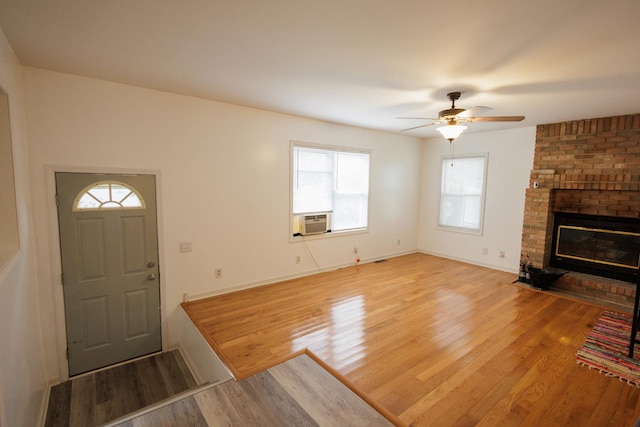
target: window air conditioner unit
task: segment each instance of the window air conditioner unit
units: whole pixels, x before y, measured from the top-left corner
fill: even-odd
[[[311,213],[302,215],[301,228],[301,234],[304,235],[317,234],[329,232],[331,231],[331,212],[326,212],[324,213]]]

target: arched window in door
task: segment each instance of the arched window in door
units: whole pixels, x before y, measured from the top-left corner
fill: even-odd
[[[76,197],[73,204],[73,211],[85,211],[111,209],[145,209],[145,204],[141,195],[133,188],[124,183],[116,181],[101,181],[92,184],[84,188]]]

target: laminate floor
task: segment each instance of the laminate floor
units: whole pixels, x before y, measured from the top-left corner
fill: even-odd
[[[482,425],[545,426],[632,426],[640,414],[640,389],[576,364],[576,352],[605,308],[513,285],[516,275],[428,255],[416,253],[391,259],[385,262],[366,264],[186,303],[182,306],[208,342],[237,378],[245,378],[274,366],[306,349],[356,387],[361,393],[408,425],[463,426]]]
[[[174,350],[77,377],[55,386],[51,390],[45,427],[84,427],[100,425],[196,386],[196,382],[186,365],[179,351]]]
[[[307,355],[302,354],[281,364],[237,382],[232,380],[211,387],[192,396],[117,425],[124,427],[162,427],[185,426],[201,427],[234,426],[362,426],[373,427],[394,425]]]

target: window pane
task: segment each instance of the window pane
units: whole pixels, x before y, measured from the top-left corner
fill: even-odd
[[[135,193],[131,192],[129,194],[121,203],[123,207],[140,207],[143,205],[142,204],[139,198]]]
[[[90,190],[88,192],[92,195],[102,203],[104,203],[110,200],[109,184],[99,184],[101,185],[97,185]]]
[[[299,149],[298,160],[299,158],[299,164],[298,166],[300,170],[311,171],[330,171],[332,168],[332,157],[330,154],[323,151],[312,149]]]
[[[332,210],[333,164],[333,154],[324,150],[296,147],[294,150],[294,181],[293,204],[293,213],[299,213],[320,212]]]
[[[120,202],[131,193],[131,190],[117,185],[111,185],[111,200],[116,202]]]
[[[73,207],[73,211],[84,210],[113,209],[145,209],[143,201],[133,188],[129,187],[125,184],[113,181],[104,181],[97,183],[82,190],[76,197]]]
[[[480,196],[466,196],[465,199],[464,213],[462,225],[460,226],[468,228],[479,229],[480,225],[481,207],[481,200]]]
[[[452,167],[450,159],[443,159],[439,224],[443,226],[460,228],[480,231],[482,226],[482,210],[484,194],[485,155],[463,158],[455,158]]]
[[[459,196],[443,195],[441,209],[440,224],[446,226],[476,229],[480,228],[480,214],[481,198],[478,196]]]
[[[292,153],[293,162],[292,179],[292,194],[293,214],[320,212],[332,211],[332,231],[361,228],[367,228],[369,172],[369,154],[365,153],[348,152],[337,150],[293,146]]]
[[[340,192],[359,193],[364,193],[368,192],[368,160],[369,156],[365,154],[355,153],[338,153],[337,168],[337,186],[336,191]]]
[[[77,203],[77,208],[82,209],[98,209],[101,203],[93,197],[87,193],[83,194]]]
[[[483,186],[484,164],[484,158],[471,158],[455,159],[453,167],[451,161],[447,159],[443,161],[443,171],[446,176],[443,181],[444,187],[444,192],[448,194],[473,194],[478,195],[482,193]]]
[[[366,197],[363,195],[350,194],[352,195],[339,195],[337,194],[334,199],[334,211],[332,217],[332,229],[337,230],[363,228],[367,226],[367,208]]]
[[[332,209],[331,198],[331,191],[332,183],[331,174],[320,172],[312,172],[298,171],[297,189],[294,189],[293,209],[294,213],[329,211]]]
[[[123,207],[118,203],[110,201],[105,203],[100,206],[101,209],[119,209]]]

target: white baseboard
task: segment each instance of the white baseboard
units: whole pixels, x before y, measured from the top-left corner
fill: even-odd
[[[513,273],[517,275],[518,271],[517,269],[507,268],[503,266],[486,263],[479,262],[475,260],[472,260],[459,257],[452,256],[444,254],[431,252],[429,251],[419,250],[418,252],[429,255],[461,262],[473,265],[475,265],[509,273]]]
[[[192,301],[211,297],[262,286],[290,280],[308,276],[315,274],[337,270],[343,268],[355,266],[357,264],[353,262],[349,262],[306,271],[294,274],[276,277],[260,281],[237,285],[207,292],[190,295],[184,293],[184,302]],[[379,261],[385,259],[393,258],[418,252],[418,250],[411,250],[407,251],[397,252],[381,256],[361,260],[359,265]]]

